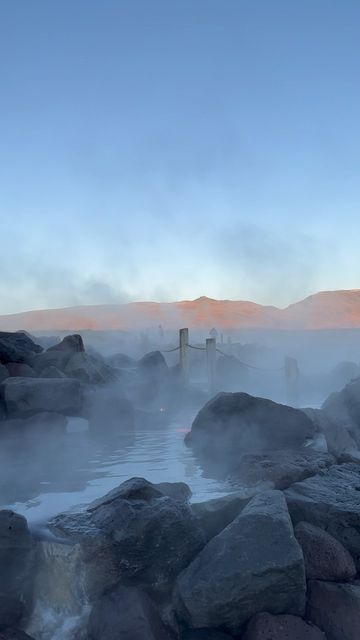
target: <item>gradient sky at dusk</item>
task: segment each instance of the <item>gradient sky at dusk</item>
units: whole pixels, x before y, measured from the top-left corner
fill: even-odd
[[[143,300],[175,300],[206,295],[219,298],[246,299],[283,306],[320,289],[360,288],[359,238],[360,234],[360,1],[349,0],[0,0],[0,219],[1,223],[0,282],[0,314],[37,308]]]

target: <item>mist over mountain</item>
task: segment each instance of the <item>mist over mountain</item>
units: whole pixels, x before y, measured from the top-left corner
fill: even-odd
[[[122,304],[82,306],[58,309],[39,310],[0,316],[0,329],[12,331],[21,329],[31,331],[66,330],[139,330],[160,324],[169,329],[175,329],[185,325],[191,328],[206,329],[213,325],[221,329],[252,328],[285,329],[329,329],[360,328],[360,290],[340,290],[319,292],[283,309],[272,306],[265,306],[249,301],[217,300],[208,298],[204,296],[194,300],[164,303],[154,302],[137,302]]]

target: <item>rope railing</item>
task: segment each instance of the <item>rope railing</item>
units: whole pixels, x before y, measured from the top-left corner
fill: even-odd
[[[222,355],[229,358],[233,358],[237,360],[242,366],[253,369],[261,371],[266,371],[271,372],[282,371],[286,368],[284,366],[277,368],[273,368],[259,367],[255,365],[253,365],[249,363],[245,363],[235,356],[226,353],[217,348],[216,347],[216,351]]]
[[[180,346],[178,346],[176,347],[171,349],[165,350],[167,349],[161,349],[160,352],[163,353],[171,353],[179,350],[180,348]]]

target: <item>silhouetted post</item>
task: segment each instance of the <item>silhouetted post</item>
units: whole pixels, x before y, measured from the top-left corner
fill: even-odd
[[[179,330],[180,357],[180,374],[182,382],[186,385],[189,381],[189,367],[188,350],[189,332],[188,328],[183,328]]]
[[[284,367],[285,371],[286,391],[286,401],[288,405],[298,406],[299,394],[299,371],[298,364],[296,359],[291,357],[285,357],[285,362]]]
[[[216,390],[216,338],[207,338],[206,341],[207,368],[208,376],[208,384],[209,392],[211,397],[215,394]]]

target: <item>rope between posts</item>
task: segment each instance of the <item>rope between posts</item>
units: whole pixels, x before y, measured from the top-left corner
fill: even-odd
[[[206,351],[206,347],[198,347],[193,345],[187,344],[186,345],[186,346],[192,349],[204,351]]]
[[[273,372],[278,371],[282,371],[286,368],[283,366],[279,368],[270,368],[258,367],[254,365],[240,361],[236,356],[232,356],[224,352],[217,348],[216,347],[216,351],[222,355],[229,358],[233,358],[233,357],[242,365],[248,368],[254,369],[257,370]]]
[[[163,353],[169,353],[177,351],[180,349],[180,346],[178,346],[177,347],[167,350],[163,349],[159,350]]]

